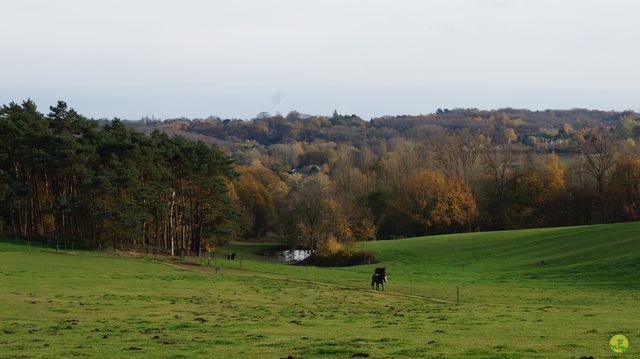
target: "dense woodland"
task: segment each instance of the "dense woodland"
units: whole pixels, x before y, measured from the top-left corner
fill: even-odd
[[[87,245],[96,248],[132,248],[176,254],[201,253],[239,238],[275,237],[288,245],[330,251],[337,245],[352,249],[357,241],[468,231],[479,231],[631,221],[640,219],[640,159],[636,143],[640,136],[640,120],[634,111],[594,111],[579,109],[560,111],[441,109],[427,115],[374,118],[366,121],[355,115],[309,116],[294,111],[285,116],[262,113],[250,120],[210,118],[125,121],[88,119],[60,102],[43,115],[30,99],[21,104],[11,103],[0,108],[0,228],[5,235]]]

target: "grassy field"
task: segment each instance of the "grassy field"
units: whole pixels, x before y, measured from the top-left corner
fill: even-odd
[[[381,264],[343,268],[312,268],[269,261],[254,253],[266,244],[237,244],[220,249],[211,264],[188,258],[157,258],[125,254],[54,250],[9,239],[0,241],[0,358],[56,358],[65,357],[114,358],[424,358],[432,357],[453,358],[632,358],[640,356],[640,223],[452,235],[366,243],[358,245],[376,253]],[[375,266],[387,266],[388,277],[384,293],[370,290],[370,279]],[[608,341],[614,334],[624,334],[632,345],[624,354],[613,354]],[[229,252],[239,253],[235,262],[221,259]]]

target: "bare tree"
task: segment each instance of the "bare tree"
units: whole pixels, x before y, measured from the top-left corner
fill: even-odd
[[[580,141],[581,161],[581,169],[586,175],[594,180],[595,190],[595,200],[592,207],[592,222],[600,222],[604,220],[604,210],[614,183],[621,172],[615,170],[619,163],[630,154],[630,147],[626,140],[617,135],[610,132],[603,127],[587,135],[584,141]]]
[[[498,228],[504,228],[507,217],[507,199],[509,184],[516,179],[514,168],[515,164],[520,163],[521,155],[517,149],[513,144],[508,143],[504,145],[491,148],[487,146],[481,153],[484,167],[484,171],[487,177],[489,186],[489,196],[493,198],[493,201],[497,207],[497,212]]]
[[[435,165],[445,173],[449,177],[456,176],[462,178],[474,190],[473,186],[477,181],[479,160],[482,149],[486,147],[486,139],[483,135],[477,134],[473,134],[470,130],[466,129],[459,129],[451,133],[443,133],[438,136],[434,136],[430,143]]]
[[[418,168],[427,167],[428,161],[426,157],[426,152],[424,147],[416,142],[405,138],[398,138],[391,141],[388,151],[384,155],[381,164],[384,172],[383,179],[386,185],[390,188],[397,188],[402,179],[406,178]]]

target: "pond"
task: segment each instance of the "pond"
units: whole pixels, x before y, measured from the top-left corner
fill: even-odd
[[[312,254],[312,250],[287,250],[283,251],[278,251],[269,253],[269,256],[275,259],[286,262],[295,262],[304,260]]]

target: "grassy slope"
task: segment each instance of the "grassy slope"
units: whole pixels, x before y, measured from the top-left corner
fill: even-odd
[[[640,249],[640,223],[614,225],[453,235],[365,243],[365,248],[374,251],[388,268],[389,278],[385,293],[369,291],[369,279],[375,265],[346,268],[312,268],[269,262],[252,254],[260,245],[240,245],[222,248],[216,256],[223,259],[226,252],[238,252],[239,261],[215,260],[212,264],[221,267],[220,273],[181,270],[143,257],[133,258],[87,252],[53,253],[34,246],[30,252],[23,242],[3,241],[0,249],[0,357],[235,357],[248,358],[260,353],[265,357],[349,357],[366,354],[372,357],[499,357],[506,358],[612,356],[606,345],[613,334],[624,333],[634,343],[640,343],[638,296]],[[639,349],[625,353],[626,358],[640,354]],[[456,288],[461,302],[456,303]]]
[[[640,284],[640,222],[623,224],[477,233],[415,238],[397,241],[378,242],[370,244],[368,248],[376,252],[383,262],[399,277],[410,276],[411,280],[426,281],[455,281],[467,282],[480,280],[489,281],[514,281],[536,285],[540,283],[551,284],[555,283],[608,288],[638,288]]]

